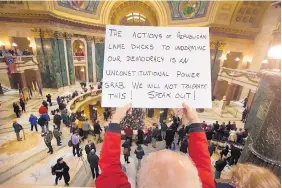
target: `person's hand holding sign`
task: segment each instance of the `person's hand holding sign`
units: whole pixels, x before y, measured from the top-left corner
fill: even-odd
[[[200,123],[199,117],[198,116],[196,112],[191,109],[193,108],[189,108],[191,107],[185,103],[182,104],[183,108],[175,109],[173,109],[174,112],[176,116],[179,116],[177,117],[182,118],[182,124],[187,125],[194,123]]]

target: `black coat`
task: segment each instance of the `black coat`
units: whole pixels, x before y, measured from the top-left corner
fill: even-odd
[[[90,153],[91,149],[89,144],[86,144],[85,147],[85,151],[87,155]]]
[[[91,152],[90,152],[87,157],[87,159],[89,163],[91,168],[97,168],[98,166],[99,158],[95,153]]]
[[[19,106],[16,104],[14,105],[13,106],[15,114],[16,112],[17,114],[20,110]]]
[[[231,156],[237,158],[239,158],[241,156],[241,152],[242,150],[234,146],[231,146]]]
[[[136,154],[136,158],[138,159],[142,159],[145,154],[143,149],[141,148],[139,148],[137,147],[134,153]]]
[[[140,128],[137,133],[138,143],[139,144],[143,144],[144,142],[144,133]]]
[[[220,172],[223,170],[227,163],[225,158],[224,160],[220,159],[221,160],[216,161],[215,165],[215,169]]]
[[[185,132],[184,128],[180,128],[178,132],[179,137],[183,138],[185,136]]]
[[[174,139],[175,131],[171,129],[169,129],[166,131],[165,142],[166,140],[166,145],[170,145],[173,141]]]
[[[99,124],[97,123],[95,123],[94,126],[94,134],[100,134],[102,130]]]

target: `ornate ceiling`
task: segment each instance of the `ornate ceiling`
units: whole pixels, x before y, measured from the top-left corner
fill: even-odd
[[[216,33],[224,33],[227,35],[232,35],[238,37],[254,37],[260,30],[260,25],[264,12],[271,3],[267,1],[202,1],[159,1],[155,0],[147,1],[88,1],[69,0],[65,1],[0,1],[0,21],[5,22],[16,22],[27,23],[36,25],[40,24],[48,26],[52,25],[56,27],[77,30],[85,32],[104,32],[105,24],[119,24],[124,17],[129,13],[136,12],[145,16],[150,25],[167,26],[209,26]]]

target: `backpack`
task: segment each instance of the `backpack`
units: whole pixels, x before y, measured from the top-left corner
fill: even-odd
[[[56,170],[55,166],[57,165],[53,165],[52,167],[51,165],[51,171],[52,175],[55,175],[56,174]]]

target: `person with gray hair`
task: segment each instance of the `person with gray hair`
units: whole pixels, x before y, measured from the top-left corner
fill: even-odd
[[[187,105],[183,104],[184,109],[178,109],[177,111],[178,117],[183,115],[182,121],[184,125],[188,125],[187,132],[189,136],[188,148],[189,150],[189,156],[185,156],[169,150],[163,150],[151,153],[144,158],[141,165],[137,179],[137,188],[195,188],[215,188],[215,184],[212,171],[208,148],[208,144],[204,130],[201,127],[200,121],[196,113]],[[130,188],[131,186],[125,173],[122,171],[120,159],[121,132],[121,128],[119,124],[125,116],[127,112],[132,108],[130,104],[122,108],[117,108],[105,136],[104,143],[102,147],[99,164],[102,172],[95,182],[97,188],[102,188],[106,187],[117,188],[117,187]]]
[[[98,168],[99,157],[96,155],[95,150],[96,149],[92,149],[88,155],[87,158],[88,162],[90,165],[91,170],[93,179],[95,179],[95,175],[96,173],[96,178],[98,178],[99,174],[99,166]],[[94,172],[95,170],[95,174]]]

